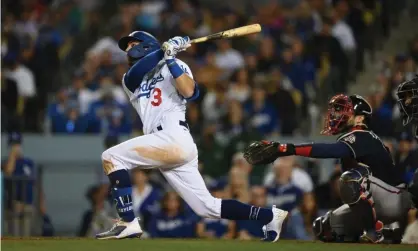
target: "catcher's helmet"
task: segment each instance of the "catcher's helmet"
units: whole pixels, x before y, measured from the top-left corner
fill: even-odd
[[[331,98],[328,104],[328,110],[325,121],[325,126],[321,134],[329,135],[333,135],[341,133],[348,128],[348,122],[352,116],[359,116],[361,115],[365,117],[365,123],[367,124],[372,114],[372,108],[370,104],[364,98],[359,95],[353,95],[349,96],[342,94],[338,94]]]
[[[134,46],[127,52],[129,60],[130,65],[132,65],[139,60],[152,53],[161,49],[160,43],[155,37],[148,33],[143,31],[135,31],[127,36],[123,37],[119,40],[118,45],[121,50],[125,51],[128,47],[129,42],[136,41],[140,43]]]
[[[406,125],[411,122],[418,123],[418,76],[409,81],[406,81],[400,84],[396,92],[398,104],[400,108],[402,114],[403,124]]]

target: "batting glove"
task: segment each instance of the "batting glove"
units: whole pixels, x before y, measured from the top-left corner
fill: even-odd
[[[164,52],[164,56],[165,60],[173,60],[178,52],[186,50],[187,48],[191,46],[189,37],[183,37],[177,36],[173,38],[172,38],[162,44],[162,49]]]

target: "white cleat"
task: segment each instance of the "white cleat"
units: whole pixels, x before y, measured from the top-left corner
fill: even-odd
[[[143,233],[139,223],[139,219],[135,218],[133,221],[129,222],[125,222],[120,219],[113,225],[111,229],[105,232],[96,235],[96,238],[101,240],[108,239],[116,239],[131,238],[135,238],[135,237],[139,238]]]
[[[277,206],[273,205],[272,210],[273,214],[273,218],[271,222],[264,226],[263,227],[264,234],[265,236],[263,240],[266,241],[275,242],[279,239],[283,224],[288,216],[288,212],[277,208],[275,207]]]

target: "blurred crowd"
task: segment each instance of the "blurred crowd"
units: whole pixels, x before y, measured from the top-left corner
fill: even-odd
[[[117,39],[137,29],[148,31],[163,41],[176,35],[197,37],[252,23],[260,23],[263,28],[262,33],[231,40],[225,40],[193,46],[179,56],[190,66],[201,89],[201,95],[198,101],[190,105],[189,116],[194,128],[193,133],[200,137],[216,132],[228,139],[247,130],[251,130],[263,136],[317,133],[319,114],[327,98],[337,93],[346,91],[348,86],[355,81],[358,73],[365,70],[365,56],[373,57],[399,20],[400,13],[405,8],[406,0],[394,2],[387,0],[309,0],[287,1],[280,0],[242,1],[239,7],[233,4],[215,4],[202,0],[167,0],[120,1],[115,5],[114,1],[82,0],[25,0],[21,1],[4,1],[2,35],[2,57],[4,65],[2,69],[2,129],[21,127],[23,131],[69,134],[80,133],[116,133],[120,134],[141,133],[142,125],[125,96],[121,86],[121,78],[127,69],[126,56],[117,46]]]

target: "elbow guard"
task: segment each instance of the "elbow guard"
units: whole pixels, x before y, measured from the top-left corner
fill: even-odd
[[[188,101],[191,101],[196,100],[199,96],[200,93],[199,88],[197,84],[198,83],[195,83],[193,95],[187,98],[184,98]]]

